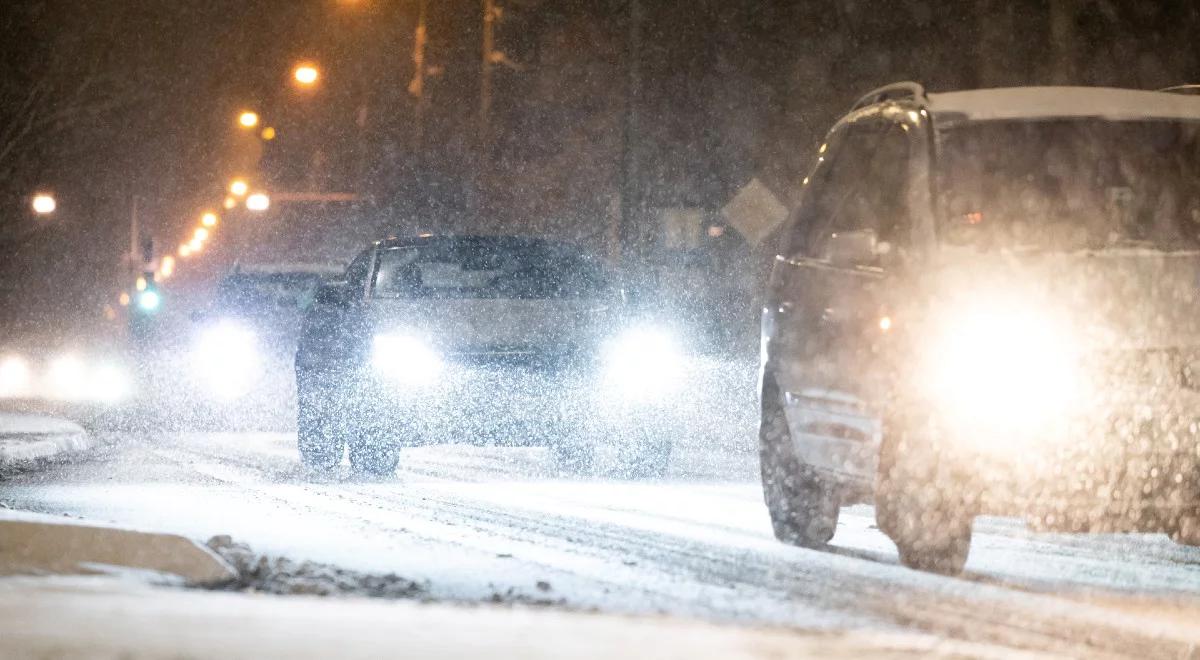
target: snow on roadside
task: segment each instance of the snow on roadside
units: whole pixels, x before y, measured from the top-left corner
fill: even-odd
[[[235,569],[238,578],[233,582],[219,585],[219,589],[262,592],[279,595],[302,594],[326,596],[337,595],[353,595],[391,599],[428,598],[428,585],[403,578],[393,573],[379,575],[358,572],[311,561],[298,562],[282,557],[269,557],[255,553],[247,545],[234,542],[227,534],[211,537],[206,545]]]
[[[0,468],[54,458],[64,454],[86,450],[92,446],[92,440],[88,433],[76,423],[56,417],[21,413],[0,412]]]

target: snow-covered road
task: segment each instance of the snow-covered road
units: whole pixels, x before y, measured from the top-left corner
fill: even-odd
[[[105,449],[86,461],[18,475],[0,483],[0,502],[12,507],[72,515],[205,538],[226,533],[264,553],[327,562],[363,571],[392,572],[429,583],[432,594],[451,600],[521,599],[620,612],[662,612],[706,619],[821,629],[915,629],[955,638],[1082,656],[1200,657],[1200,549],[1178,547],[1163,536],[1066,536],[1030,534],[1015,520],[979,520],[967,573],[959,579],[921,574],[899,567],[893,545],[875,528],[869,507],[846,509],[829,552],[784,547],[772,537],[750,452],[681,449],[666,483],[599,478],[574,481],[548,477],[549,457],[540,449],[433,447],[407,450],[395,478],[366,482],[347,471],[317,483],[300,471],[291,433],[167,433],[103,437]]]

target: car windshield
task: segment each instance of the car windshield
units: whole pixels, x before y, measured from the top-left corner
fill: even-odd
[[[594,298],[603,296],[608,289],[607,282],[599,268],[579,252],[559,246],[538,242],[517,242],[466,239],[385,249],[380,254],[374,282],[374,296],[380,298],[503,298],[526,299],[564,298]]]
[[[216,303],[219,307],[231,310],[259,310],[273,308],[287,308],[298,309],[307,306],[312,300],[316,290],[322,281],[322,276],[316,273],[288,272],[286,273],[238,273],[227,276],[218,287]]]
[[[1200,122],[1166,121],[1108,121],[1090,118],[1042,121],[995,121],[968,123],[944,130],[940,137],[939,195],[943,214],[941,237],[947,244],[1054,250],[1099,249],[1116,246],[1141,246],[1164,250],[1194,249],[1200,245]]]

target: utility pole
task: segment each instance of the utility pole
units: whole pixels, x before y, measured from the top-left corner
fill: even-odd
[[[425,103],[424,84],[426,68],[425,63],[425,56],[427,40],[427,10],[428,0],[418,0],[418,18],[414,33],[414,45],[412,57],[414,68],[413,77],[408,87],[408,93],[416,98],[414,111],[415,127],[414,137],[415,147],[418,154],[422,153],[424,146],[425,112]]]
[[[479,120],[479,142],[482,149],[486,154],[490,139],[490,119],[492,100],[492,67],[495,62],[494,32],[497,9],[495,5],[495,0],[482,0],[483,10],[481,70]]]
[[[644,18],[641,0],[627,0],[628,14],[626,54],[626,82],[620,185],[620,219],[619,226],[620,260],[623,265],[627,265],[642,256],[642,243],[640,222],[642,213],[642,206],[640,161],[637,147],[638,115],[641,86],[641,29]]]

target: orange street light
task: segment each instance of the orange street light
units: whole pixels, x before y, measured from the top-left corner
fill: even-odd
[[[259,117],[257,113],[248,110],[242,112],[238,117],[238,122],[240,126],[247,129],[256,127],[259,122]]]
[[[198,227],[195,231],[193,235],[193,241],[199,241],[201,242],[206,241],[209,235],[209,231],[203,227]]]
[[[185,243],[179,246],[178,253],[180,257],[185,258],[189,256],[192,252],[191,246]]]
[[[225,210],[231,210],[236,207],[237,203],[236,199],[231,196],[227,196],[223,202],[223,206]]]
[[[218,216],[212,212],[205,212],[201,218],[201,224],[205,227],[213,227],[217,225],[219,220]]]
[[[268,126],[263,129],[260,134],[261,138],[265,141],[270,141],[276,138],[277,132],[274,127]]]
[[[255,193],[246,198],[246,208],[251,211],[260,212],[268,210],[270,203],[269,197],[264,193]]]
[[[175,267],[175,258],[169,255],[167,255],[162,258],[159,271],[160,276],[165,279],[169,277],[173,274]]]
[[[318,81],[320,74],[316,66],[310,63],[300,63],[293,70],[293,77],[296,83],[303,87],[309,87],[313,85]]]
[[[190,254],[198,254],[201,250],[203,246],[203,240],[195,237],[193,237],[187,245],[190,249]]]
[[[35,194],[32,200],[31,205],[34,212],[38,215],[48,215],[54,212],[57,207],[56,200],[52,195],[44,193]]]
[[[230,193],[236,197],[244,196],[248,190],[248,185],[246,181],[242,179],[234,179],[230,184],[229,189]]]

